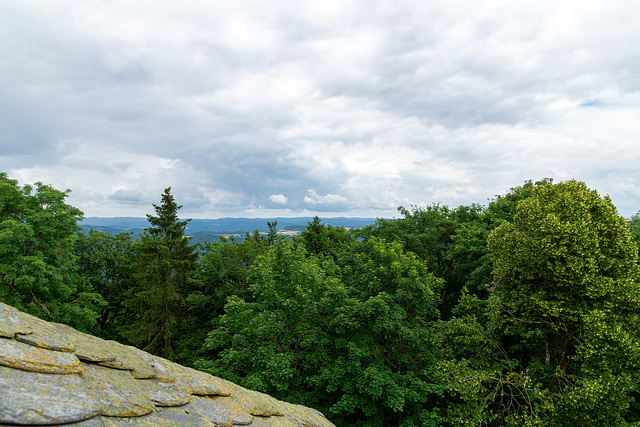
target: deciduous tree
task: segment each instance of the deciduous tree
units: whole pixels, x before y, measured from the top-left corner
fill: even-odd
[[[489,247],[494,259],[494,280],[487,303],[467,301],[468,308],[484,309],[484,315],[473,315],[469,309],[466,315],[450,322],[450,345],[459,360],[457,379],[459,384],[467,381],[466,393],[478,404],[474,408],[485,412],[484,422],[493,419],[507,424],[576,425],[622,425],[639,377],[640,361],[640,334],[638,314],[640,310],[640,286],[638,282],[637,249],[632,240],[625,219],[618,215],[610,199],[599,195],[581,182],[570,181],[561,183],[541,182],[530,188],[532,194],[518,203],[512,221],[505,220],[489,236]],[[471,353],[464,354],[464,344],[481,343],[493,352],[494,364],[481,366]]]
[[[236,295],[229,297],[225,306],[226,313],[217,320],[215,328],[208,334],[205,347],[219,352],[217,357],[199,364],[214,373],[246,386],[298,403],[319,403],[320,394],[314,384],[321,368],[330,363],[328,325],[337,301],[346,297],[344,287],[335,280],[326,276],[315,259],[308,259],[303,247],[295,245],[281,238],[265,254],[258,257],[251,269],[249,278],[251,297],[248,302]]]
[[[85,285],[100,294],[107,304],[99,309],[96,327],[92,332],[101,337],[122,341],[124,337],[120,336],[120,328],[129,322],[130,316],[124,304],[135,283],[133,275],[133,266],[135,259],[134,243],[131,233],[124,232],[113,235],[91,228],[87,233],[79,232],[74,247],[74,252],[77,258],[78,274]]]
[[[46,319],[70,324],[85,331],[90,329],[95,322],[98,310],[105,302],[89,287],[83,287],[76,273],[75,257],[72,251],[75,237],[80,228],[77,224],[83,215],[80,210],[65,203],[69,190],[62,192],[40,182],[33,185],[19,186],[16,180],[9,179],[5,173],[0,173],[0,300],[15,307]]]

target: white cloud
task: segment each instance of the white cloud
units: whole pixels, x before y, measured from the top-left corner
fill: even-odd
[[[283,205],[287,203],[288,199],[287,197],[282,194],[274,194],[269,197],[272,202],[274,203]]]
[[[343,204],[349,203],[347,199],[337,194],[327,194],[323,196],[317,194],[316,189],[308,189],[308,195],[304,197],[304,202],[312,204],[328,204],[332,205]]]
[[[632,17],[640,15],[640,2],[558,2],[543,0],[535,4],[438,0],[398,2],[352,0],[317,3],[285,1],[260,4],[249,1],[175,4],[164,0],[123,3],[69,2],[24,1],[0,4],[0,38],[11,41],[1,45],[0,90],[0,134],[0,170],[23,182],[41,181],[72,190],[70,202],[92,216],[144,215],[170,185],[185,214],[201,217],[309,214],[311,209],[343,215],[363,212],[391,216],[398,205],[441,203],[450,204],[482,203],[529,178],[580,179],[613,199],[625,216],[639,209],[640,173],[636,167],[640,156],[640,85],[637,52],[640,36]]]

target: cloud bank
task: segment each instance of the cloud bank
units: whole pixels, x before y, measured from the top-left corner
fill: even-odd
[[[640,210],[640,64],[637,53],[640,37],[634,17],[640,16],[640,5],[633,2],[586,2],[418,1],[236,2],[226,3],[149,1],[123,2],[25,0],[0,4],[0,78],[0,170],[23,183],[41,181],[72,190],[69,202],[91,216],[144,216],[168,185],[183,208],[181,215],[195,217],[250,216],[394,216],[399,205],[483,203],[530,178],[580,179],[603,194],[609,194],[623,215],[629,216]]]

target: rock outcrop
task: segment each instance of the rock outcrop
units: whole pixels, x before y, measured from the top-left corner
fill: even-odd
[[[77,331],[66,325],[50,323],[21,312],[0,302],[0,425],[149,426],[231,426],[235,425],[328,427],[333,425],[319,412],[312,409],[279,401],[267,395],[242,388],[232,383],[196,370],[190,369],[117,342],[103,340]]]

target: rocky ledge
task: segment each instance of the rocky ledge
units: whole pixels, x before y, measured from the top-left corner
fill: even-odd
[[[263,426],[296,426],[315,427],[334,426],[319,411],[279,401],[267,395],[245,389],[222,379],[188,368],[114,341],[107,341],[77,331],[69,326],[46,322],[0,302],[0,425],[149,426],[227,426],[240,425]]]

